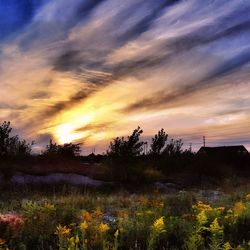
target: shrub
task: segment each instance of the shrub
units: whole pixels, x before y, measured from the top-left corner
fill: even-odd
[[[25,219],[23,234],[24,240],[28,248],[28,249],[32,249],[36,246],[42,244],[46,244],[43,242],[48,242],[53,241],[53,235],[57,224],[56,215],[56,207],[52,204],[46,202],[42,203],[27,201],[22,206],[23,212],[23,216]]]

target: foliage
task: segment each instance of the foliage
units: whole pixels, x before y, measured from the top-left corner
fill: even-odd
[[[132,134],[125,139],[124,137],[118,137],[114,139],[114,140],[110,142],[109,150],[107,151],[107,155],[113,157],[117,157],[126,158],[135,157],[140,155],[143,149],[142,147],[144,143],[140,141],[140,136],[143,132],[143,131],[139,126],[138,128],[134,130]]]
[[[50,240],[54,232],[54,228],[55,228],[57,224],[56,219],[56,208],[53,204],[45,202],[40,202],[26,201],[28,202],[23,202],[22,207],[22,212],[24,219],[25,217],[25,222],[23,230],[23,235],[24,241],[29,250],[34,245],[39,245],[45,242]]]
[[[34,143],[27,143],[26,140],[20,140],[18,136],[19,135],[11,135],[12,129],[10,125],[10,122],[4,121],[0,126],[0,158],[5,159],[9,157],[22,156],[30,155],[31,153],[31,147]]]
[[[155,135],[153,139],[152,137],[151,152],[152,154],[156,154],[159,155],[164,149],[168,136],[164,130],[165,129],[161,129],[161,130],[157,132],[159,133]]]
[[[61,145],[56,144],[58,143],[53,143],[52,139],[51,141],[50,139],[49,145],[46,146],[46,150],[42,153],[46,156],[51,157],[58,157],[73,158],[79,156],[81,151],[81,144],[78,144],[68,143]]]
[[[0,219],[0,248],[19,249],[57,249],[64,250],[108,249],[143,249],[216,250],[249,249],[250,230],[250,207],[249,194],[244,197],[240,194],[237,199],[230,197],[221,199],[215,203],[206,203],[200,200],[188,204],[190,194],[173,197],[154,193],[129,195],[124,192],[115,194],[83,193],[74,193],[68,194],[60,193],[41,199],[41,194],[36,193],[29,197],[20,194],[15,205],[9,199],[4,200],[6,206],[1,208],[2,212]],[[68,210],[72,207],[75,212],[69,217],[65,218],[66,214],[62,210]],[[10,208],[16,212],[12,214],[5,214],[3,210],[10,210]],[[179,213],[172,213],[177,209]],[[6,229],[6,220],[9,230]],[[1,223],[5,224],[3,228]]]
[[[183,143],[181,139],[180,140],[176,140],[172,139],[171,140],[166,146],[163,152],[164,155],[170,156],[174,156],[178,154],[182,153],[182,149]]]
[[[9,180],[11,177],[13,173],[13,165],[16,163],[29,159],[31,156],[32,146],[35,142],[29,143],[25,140],[20,139],[18,135],[12,135],[12,129],[10,123],[11,122],[4,121],[0,126],[0,170],[1,174],[3,174],[5,180]]]
[[[25,140],[21,140],[18,135],[12,135],[12,129],[9,122],[4,121],[0,126],[0,167],[1,173],[6,180],[10,180],[12,176],[16,171],[34,173],[38,172],[43,173],[51,171],[68,171],[68,166],[74,163],[73,169],[77,172],[82,172],[82,169],[77,169],[82,165],[83,161],[91,164],[100,163],[102,169],[106,169],[105,173],[103,172],[98,176],[102,175],[103,179],[120,182],[123,185],[146,183],[165,180],[167,176],[176,174],[186,176],[185,181],[190,178],[189,184],[201,184],[209,179],[209,182],[221,181],[221,179],[232,178],[232,176],[244,176],[249,175],[248,167],[250,163],[250,155],[231,155],[221,156],[220,154],[212,155],[208,155],[196,154],[190,150],[183,150],[183,142],[179,138],[178,140],[172,139],[167,142],[168,136],[163,128],[153,137],[150,151],[146,152],[146,143],[140,140],[143,130],[138,126],[129,137],[117,137],[111,141],[106,155],[97,155],[92,154],[88,157],[80,156],[81,150],[81,144],[68,143],[59,145],[51,140],[44,151],[38,155],[32,154],[32,147],[33,143],[29,143]],[[91,172],[86,170],[87,173]]]
[[[152,227],[151,225],[151,230],[149,238],[148,249],[149,250],[154,250],[156,245],[157,245],[157,241],[160,235],[166,232],[165,228],[164,217],[162,216],[154,221]]]
[[[137,176],[142,174],[141,170],[142,165],[139,157],[143,150],[143,146],[144,142],[140,141],[140,136],[144,131],[139,127],[134,130],[132,134],[125,139],[124,137],[118,137],[114,139],[114,140],[110,142],[109,150],[107,152],[108,160],[108,164],[112,171],[114,179],[125,182],[138,181]]]

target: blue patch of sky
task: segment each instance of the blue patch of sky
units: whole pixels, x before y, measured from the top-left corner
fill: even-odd
[[[38,8],[42,6],[45,2],[45,0],[0,0],[0,40],[1,40],[16,32],[21,29],[30,22],[30,21],[36,12]]]

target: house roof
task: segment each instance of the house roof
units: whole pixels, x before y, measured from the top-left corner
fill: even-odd
[[[226,154],[230,153],[237,154],[244,154],[249,153],[247,149],[242,145],[236,145],[234,146],[228,146],[210,147],[201,147],[197,153],[207,153]]]

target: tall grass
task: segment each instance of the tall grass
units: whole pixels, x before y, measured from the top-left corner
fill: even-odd
[[[145,193],[131,194],[125,191],[120,191],[111,193],[102,193],[91,190],[63,187],[60,192],[56,187],[54,191],[43,189],[33,191],[29,188],[17,193],[12,190],[1,192],[0,213],[0,249],[47,249],[73,250],[88,249],[171,249],[196,250],[214,249],[250,249],[250,196],[246,191],[223,196],[215,201],[206,200],[194,192],[189,192],[172,195],[161,194],[153,191]]]

